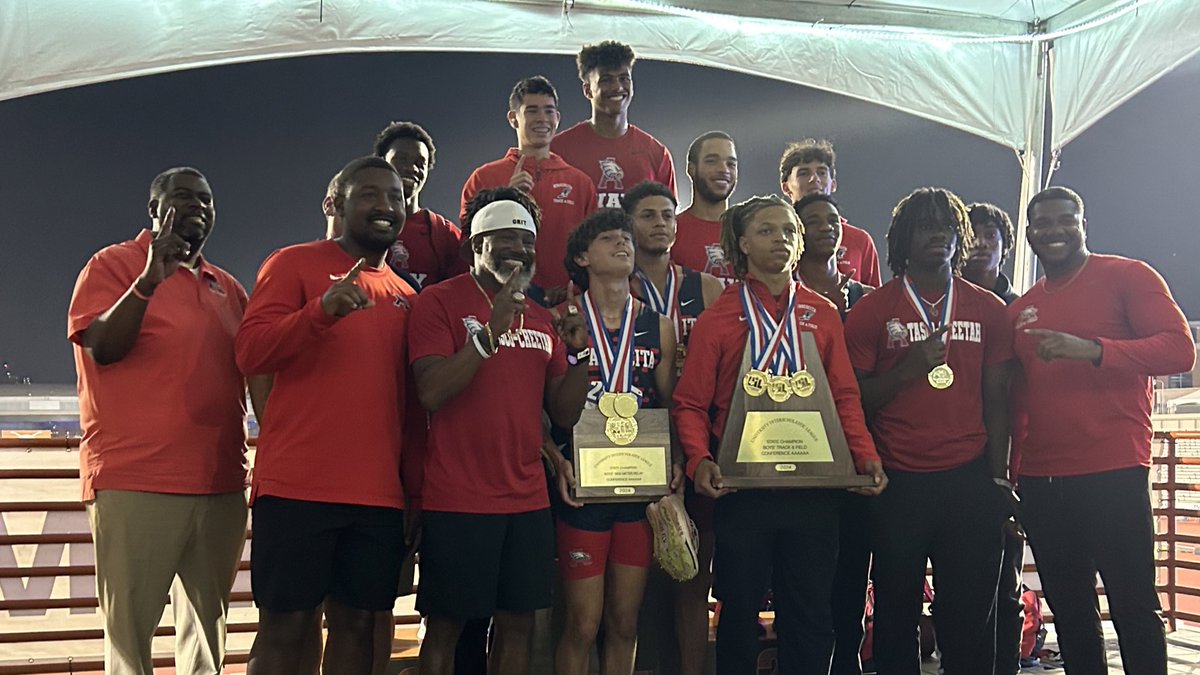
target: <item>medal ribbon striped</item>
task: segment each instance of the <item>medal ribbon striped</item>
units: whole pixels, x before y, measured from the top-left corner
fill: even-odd
[[[682,319],[679,304],[679,296],[681,281],[677,280],[675,266],[672,262],[668,267],[668,273],[666,285],[667,294],[664,298],[651,281],[640,269],[636,270],[636,275],[641,285],[642,297],[656,313],[668,317],[673,324],[677,343],[682,339]]]
[[[955,301],[954,290],[954,280],[953,275],[948,282],[944,298],[945,303],[936,324],[924,301],[919,295],[910,277],[906,274],[903,278],[903,284],[908,300],[921,318],[930,333],[951,323],[952,319],[953,307]],[[939,338],[943,343],[948,345],[949,335],[945,334]]]
[[[798,359],[802,367],[802,354],[800,356],[798,323],[795,317],[795,310],[797,298],[795,281],[791,281],[788,288],[788,298],[784,315],[786,320],[779,324],[751,290],[749,282],[742,282],[741,295],[743,309],[751,339],[751,364],[753,368],[778,375],[795,369]]]
[[[610,338],[610,334],[588,291],[584,291],[581,302],[598,361],[601,381],[606,392],[623,393],[631,391],[632,377],[632,366],[634,346],[633,333],[634,317],[632,296],[627,298],[623,311],[617,346],[614,351]]]

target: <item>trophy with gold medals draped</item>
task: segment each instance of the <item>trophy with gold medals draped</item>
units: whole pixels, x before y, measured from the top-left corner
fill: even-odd
[[[739,488],[839,488],[872,486],[873,478],[856,472],[813,334],[800,331],[795,311],[796,285],[789,286],[787,310],[778,324],[746,284],[741,287],[743,311],[748,329],[748,337],[717,457],[725,486]]]
[[[632,391],[633,331],[634,310],[631,297],[626,304],[615,348],[610,340],[608,331],[592,304],[589,294],[585,292],[581,299],[594,345],[593,353],[597,359],[603,391],[595,407],[586,406],[573,430],[573,464],[576,480],[573,497],[584,503],[652,501],[670,493],[671,474],[669,418],[666,408],[647,409],[640,406],[638,396]]]

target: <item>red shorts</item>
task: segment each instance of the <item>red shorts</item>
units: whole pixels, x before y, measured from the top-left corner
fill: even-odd
[[[608,561],[618,564],[636,567],[650,567],[653,555],[652,532],[649,523],[645,519],[635,522],[613,522],[609,530],[600,532],[578,529],[567,524],[561,519],[556,519],[557,551],[560,574],[564,580],[579,580],[604,575]]]

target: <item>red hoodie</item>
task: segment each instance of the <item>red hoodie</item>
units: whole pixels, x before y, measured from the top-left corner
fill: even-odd
[[[542,288],[565,287],[569,281],[564,262],[568,234],[586,215],[595,210],[596,198],[595,188],[590,178],[581,171],[569,165],[558,155],[552,153],[545,159],[525,158],[521,167],[534,177],[534,185],[530,195],[542,211],[536,246],[536,271],[532,282]],[[476,193],[483,189],[508,186],[521,155],[517,148],[510,148],[503,158],[480,166],[470,175],[463,188],[461,201],[460,220],[465,225],[467,204]]]

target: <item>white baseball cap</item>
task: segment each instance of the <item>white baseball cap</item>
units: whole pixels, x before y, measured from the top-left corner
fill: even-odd
[[[499,230],[513,228],[525,230],[536,236],[537,230],[534,219],[528,210],[517,202],[509,200],[499,200],[486,205],[473,215],[470,225],[470,238]]]

